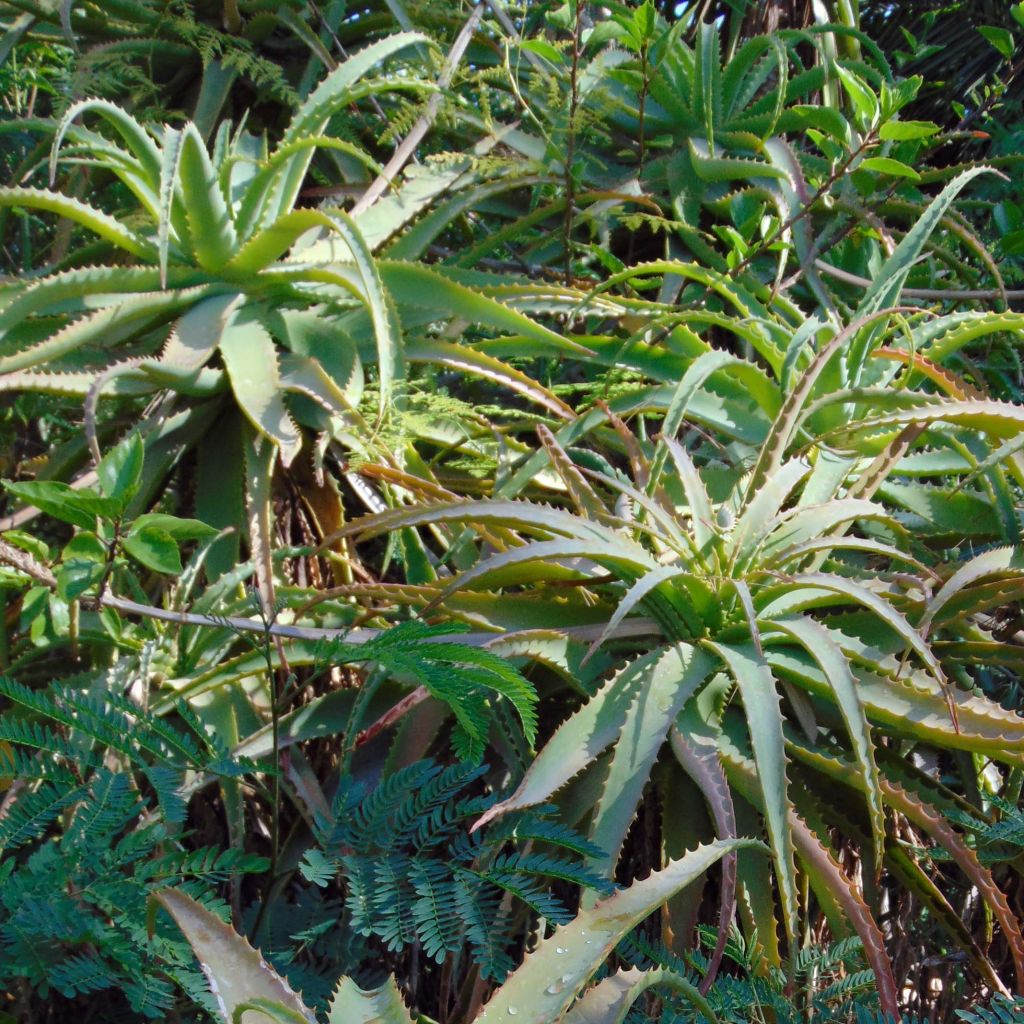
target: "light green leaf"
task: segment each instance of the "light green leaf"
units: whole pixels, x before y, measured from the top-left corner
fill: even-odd
[[[416,311],[429,312],[445,317],[462,317],[469,321],[510,333],[522,335],[553,346],[557,352],[580,355],[591,355],[585,347],[547,328],[505,304],[451,279],[443,269],[419,264],[386,260],[379,263],[379,271],[387,290],[401,309],[407,306]]]
[[[417,32],[401,32],[387,35],[351,56],[330,73],[306,99],[293,116],[282,140],[281,146],[289,146],[308,136],[318,136],[322,134],[331,116],[352,101],[356,84],[376,65],[405,49],[418,44],[430,45],[428,37]],[[294,154],[285,164],[273,200],[267,205],[265,219],[271,221],[293,208],[312,157],[312,149]],[[403,80],[395,75],[390,81],[392,88],[402,88]]]
[[[964,171],[947,184],[940,194],[933,200],[873,278],[873,283],[866,291],[856,312],[857,320],[897,304],[909,273],[931,235],[965,185],[981,174],[992,172],[988,167],[978,167]],[[868,341],[858,347],[852,346],[848,362],[849,367],[858,372],[863,363]]]
[[[583,911],[570,924],[557,928],[550,938],[543,939],[485,1006],[475,1020],[475,1024],[506,1024],[514,1016],[519,1024],[550,1024],[561,1019],[585,985],[605,961],[622,937],[652,912],[684,887],[699,878],[724,855],[738,849],[761,846],[753,840],[729,840],[701,846],[644,879]]]
[[[328,1018],[328,1024],[414,1024],[393,976],[389,976],[385,982],[375,989],[363,990],[350,978],[344,977],[340,980],[332,998]]]
[[[1000,26],[981,26],[976,30],[1007,60],[1012,60],[1015,52],[1015,44],[1013,34],[1008,30]]]
[[[49,212],[68,219],[86,228],[103,239],[135,256],[145,260],[151,260],[157,258],[157,249],[151,242],[128,229],[117,219],[79,200],[59,193],[37,188],[16,188],[2,187],[0,191],[0,208],[21,207]]]
[[[96,492],[86,488],[74,489],[62,482],[50,481],[38,481],[18,483],[3,481],[2,486],[18,500],[56,518],[88,530],[95,529],[97,518],[109,518],[118,513],[118,502],[103,497]]]
[[[765,621],[764,626],[771,625],[796,641],[807,651],[818,665],[831,686],[852,743],[855,757],[863,774],[868,803],[875,857],[876,872],[880,871],[885,842],[883,801],[871,735],[863,707],[858,696],[857,683],[846,656],[828,628],[810,617],[801,616]]]
[[[177,541],[200,540],[208,539],[216,535],[217,530],[206,523],[196,519],[184,518],[162,513],[146,513],[137,517],[133,523],[133,529],[148,527],[158,528]]]
[[[930,137],[939,131],[939,126],[932,121],[902,121],[891,120],[883,124],[879,131],[880,138],[884,141],[904,141]]]
[[[91,559],[65,558],[56,573],[57,581],[57,595],[66,602],[72,602],[92,586],[101,580],[105,574],[105,566]]]
[[[242,310],[233,315],[221,334],[219,347],[238,404],[256,430],[280,448],[283,465],[289,465],[301,449],[301,437],[284,404],[276,350],[273,340],[263,324],[246,314]]]
[[[161,156],[156,144],[140,123],[116,103],[99,99],[87,99],[70,105],[63,115],[54,136],[51,147],[49,167],[51,184],[55,178],[59,149],[74,120],[86,112],[95,112],[117,131],[144,175],[150,188],[155,192],[160,179]]]
[[[297,1013],[311,1024],[316,1024],[316,1017],[248,941],[182,891],[167,888],[154,894],[153,899],[170,913],[189,942],[213,990],[223,1024],[232,1024],[239,1006],[256,999],[265,999]],[[251,1013],[246,1015],[246,1024],[259,1024],[257,1014]]]
[[[643,971],[637,968],[621,970],[603,980],[584,993],[564,1018],[564,1024],[622,1024],[636,1000],[653,986],[663,986],[678,993],[691,1003],[709,1024],[718,1024],[718,1018],[698,989],[682,975],[668,970],[654,969]]]
[[[142,476],[144,450],[141,436],[134,434],[110,451],[97,465],[97,474],[101,491],[106,497],[118,502],[121,508],[125,508],[138,489]]]
[[[905,178],[913,180],[920,180],[920,175],[911,167],[892,158],[879,156],[866,158],[859,165],[860,169],[872,171],[886,175]]]
[[[488,809],[474,825],[476,829],[504,813],[543,802],[587,767],[620,736],[630,707],[646,686],[665,652],[661,649],[643,656],[629,664],[603,686],[601,690],[560,726],[529,767],[522,781],[512,796]]]
[[[663,651],[646,675],[643,692],[628,709],[622,731],[615,745],[602,792],[594,810],[589,838],[603,853],[603,858],[589,862],[595,870],[612,878],[622,843],[633,820],[644,789],[649,782],[651,769],[673,723],[685,704],[717,667],[717,660],[688,644],[678,644]]]
[[[201,137],[193,125],[189,124],[183,129],[178,160],[182,191],[186,201],[186,210],[194,255],[199,265],[208,270],[218,271],[230,261],[237,248],[237,239],[230,211],[220,187],[218,176]]]
[[[953,573],[928,603],[918,628],[923,636],[927,635],[933,623],[947,605],[965,588],[990,576],[1020,578],[1024,571],[1024,557],[1017,548],[1003,547],[985,552],[969,560]]]

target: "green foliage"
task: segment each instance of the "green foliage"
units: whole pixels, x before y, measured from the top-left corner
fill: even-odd
[[[68,1000],[81,995],[113,1007],[127,1007],[145,1019],[163,1019],[181,991],[209,1010],[213,1006],[188,950],[166,926],[147,936],[147,902],[152,892],[177,883],[222,914],[224,904],[213,896],[217,887],[229,878],[266,871],[267,859],[238,850],[196,846],[190,836],[179,829],[184,810],[176,791],[181,781],[173,770],[150,767],[144,776],[148,796],[131,772],[105,768],[86,752],[72,761],[63,750],[59,756],[67,768],[51,767],[26,796],[9,807],[0,837],[0,878],[4,879],[0,908],[0,977],[8,987],[24,981],[43,996],[58,994]],[[4,722],[8,740],[45,752],[61,745],[50,734]],[[31,757],[17,753],[4,765],[25,781],[38,777],[39,753]],[[39,845],[21,860],[13,852],[37,838],[60,814],[65,821],[57,840]],[[122,724],[110,711],[102,719],[112,728]]]
[[[969,1024],[1017,1024],[1024,1015],[1024,1001],[1019,997],[1012,999],[1002,995],[996,995],[987,1007],[981,1006],[964,1010],[957,1010],[957,1017]]]
[[[874,1018],[878,1010],[872,971],[864,969],[860,941],[854,937],[826,946],[805,946],[785,969],[772,968],[768,973],[761,972],[761,952],[756,945],[747,945],[740,934],[732,933],[724,948],[727,968],[707,990],[707,1003],[719,1021],[743,1024],[753,1021],[793,1022],[811,1020],[817,1024]],[[706,974],[709,960],[698,948],[684,960],[659,944],[653,944],[640,936],[632,936],[619,948],[626,962],[643,970],[662,969],[673,970],[687,975],[695,987]],[[700,1013],[690,1000],[664,993],[660,1015],[652,1015],[642,1005],[634,1006],[625,1020],[630,1024],[653,1020],[680,1022],[699,1020]],[[714,947],[718,938],[708,929],[702,929],[702,940],[708,950]]]
[[[0,1017],[42,1018],[45,1004],[127,1018],[411,1023],[414,1012],[450,1024],[794,1021],[1012,1019],[1011,1003],[979,999],[1024,985],[1021,890],[1020,509],[1023,484],[1019,280],[1024,220],[1017,181],[1020,5],[962,4],[928,14],[916,5],[821,3],[478,5],[409,2],[18,3],[0,5],[5,180],[0,194],[0,375],[5,531],[0,541],[0,973]],[[939,83],[934,62],[952,24],[962,61]],[[160,905],[171,914],[216,985],[214,1000]]]
[[[368,795],[352,784],[340,786],[328,818],[319,823],[319,850],[308,851],[301,869],[305,877],[323,886],[340,873],[354,930],[379,937],[389,950],[401,950],[416,941],[427,957],[440,963],[467,945],[483,976],[501,982],[515,965],[508,951],[513,944],[519,907],[525,907],[553,924],[565,924],[572,916],[562,900],[550,890],[551,883],[593,888],[607,896],[612,886],[582,866],[582,858],[601,852],[571,829],[552,821],[553,807],[511,816],[489,828],[470,832],[469,825],[496,799],[466,794],[487,769],[462,764],[446,768],[426,760],[394,773]],[[513,898],[510,906],[502,903],[506,893]]]
[[[471,761],[479,761],[483,754],[493,714],[487,700],[488,692],[505,697],[517,713],[527,742],[531,744],[537,734],[536,693],[518,671],[504,660],[484,649],[445,639],[460,629],[456,626],[430,627],[415,620],[397,625],[379,637],[357,645],[350,645],[341,640],[327,646],[320,656],[331,663],[372,662],[391,673],[412,677],[422,684],[430,695],[448,704],[457,722],[453,741],[457,755]]]

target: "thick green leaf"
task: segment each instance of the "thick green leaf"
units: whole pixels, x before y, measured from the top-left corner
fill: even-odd
[[[868,802],[875,856],[876,872],[880,870],[885,841],[884,834],[884,815],[878,769],[875,762],[874,747],[864,710],[858,695],[857,683],[846,656],[828,628],[809,617],[774,618],[770,624],[800,644],[813,658],[830,684],[852,742],[854,754],[863,774]]]
[[[234,1024],[235,1014],[239,1007],[258,998],[281,1004],[312,1024],[316,1024],[316,1018],[287,984],[244,938],[182,891],[168,888],[157,892],[153,898],[170,913],[189,942],[210,985],[224,1024]],[[251,1010],[245,1017],[247,1023],[257,1024],[259,1015]]]
[[[50,212],[79,224],[103,239],[137,257],[147,260],[155,260],[158,254],[156,246],[127,228],[117,219],[74,198],[58,193],[36,188],[5,188],[0,188],[0,207],[22,207]]]
[[[627,933],[678,891],[698,878],[724,855],[735,850],[761,846],[753,840],[717,841],[696,849],[642,880],[583,911],[569,924],[557,928],[551,937],[542,940],[475,1018],[476,1024],[506,1024],[512,1016],[524,1024],[551,1024],[560,1020],[581,990]]]
[[[511,796],[487,810],[473,826],[478,828],[504,813],[543,802],[596,760],[601,753],[616,741],[621,734],[631,708],[646,689],[666,653],[664,648],[641,657],[625,667],[579,710],[562,724],[531,764],[518,788]]]
[[[781,892],[785,926],[791,942],[797,933],[798,906],[792,838],[787,821],[791,806],[787,792],[782,712],[773,674],[764,658],[753,646],[721,644],[705,640],[707,648],[717,654],[738,686],[746,713],[759,782],[764,804],[765,816]]]
[[[237,247],[237,239],[230,211],[220,187],[218,176],[201,137],[193,125],[188,124],[183,131],[180,145],[179,170],[183,194],[186,198],[186,209],[194,256],[201,267],[214,271],[220,270],[230,261]]]
[[[717,659],[688,644],[679,644],[665,650],[645,675],[643,688],[627,711],[622,730],[615,744],[602,791],[594,811],[589,838],[604,853],[600,859],[591,861],[593,868],[609,877],[613,876],[618,854],[650,776],[655,759],[664,743],[669,729],[684,705],[717,667]]]
[[[691,1002],[709,1024],[718,1024],[718,1018],[698,989],[681,974],[662,969],[641,970],[637,967],[612,974],[584,993],[564,1018],[564,1024],[622,1024],[632,1006],[641,995],[653,986],[662,986],[675,991]]]
[[[220,336],[219,347],[238,404],[256,430],[280,449],[283,464],[289,465],[301,449],[301,437],[284,403],[279,371],[277,352],[272,338],[264,325],[249,314],[242,311],[232,315]]]
[[[340,980],[331,1001],[327,1024],[414,1024],[393,976],[389,976],[385,982],[375,989],[363,990],[350,978],[344,977]]]

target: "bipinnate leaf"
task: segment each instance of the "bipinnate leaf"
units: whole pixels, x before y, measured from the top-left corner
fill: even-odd
[[[389,976],[385,982],[375,989],[363,990],[350,978],[344,977],[340,980],[333,996],[328,1017],[328,1024],[412,1024],[412,1019],[393,976]]]
[[[494,995],[475,1020],[477,1024],[505,1024],[514,1017],[517,1024],[558,1024],[581,990],[626,934],[681,889],[697,879],[724,855],[740,848],[753,847],[764,848],[758,841],[741,839],[716,842],[701,846],[640,881],[581,912],[572,922],[557,929],[551,937],[544,939]]]
[[[283,1008],[314,1024],[317,1019],[290,987],[249,943],[245,938],[180,890],[168,888],[155,893],[153,898],[170,913],[190,944],[206,977],[225,1024],[233,1024],[238,1008],[259,999],[281,1004]],[[256,1009],[247,1009],[244,1024],[263,1024],[275,1018]]]

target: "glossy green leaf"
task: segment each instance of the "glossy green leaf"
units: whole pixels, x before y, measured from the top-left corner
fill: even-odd
[[[144,525],[133,528],[125,538],[123,544],[125,551],[143,565],[157,572],[172,575],[180,574],[183,568],[177,543],[169,533],[155,525]]]

